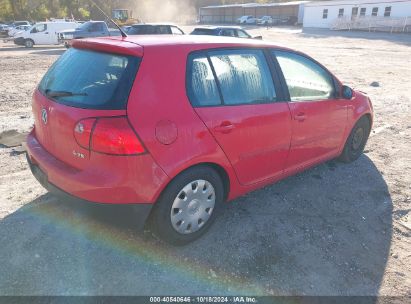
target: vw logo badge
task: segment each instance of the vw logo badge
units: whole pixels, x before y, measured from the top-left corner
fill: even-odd
[[[47,124],[48,116],[46,109],[43,108],[41,112],[41,117],[44,124]]]

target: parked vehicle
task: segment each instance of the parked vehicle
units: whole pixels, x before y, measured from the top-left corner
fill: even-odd
[[[14,43],[18,45],[23,45],[29,49],[35,45],[54,45],[58,44],[58,33],[63,30],[76,28],[78,26],[76,22],[40,22],[37,23],[27,30],[18,34],[15,36]]]
[[[30,22],[26,21],[16,21],[9,24],[2,24],[0,27],[0,34],[4,35],[9,36],[9,31],[14,31],[15,28],[21,26],[31,26]]]
[[[40,183],[50,191],[60,195],[85,202],[132,205],[136,213],[136,222],[143,225],[148,217],[150,226],[162,239],[174,244],[183,244],[195,240],[208,229],[221,209],[222,203],[323,162],[337,157],[346,162],[355,161],[362,153],[372,126],[373,112],[370,99],[363,93],[345,86],[321,64],[303,53],[265,42],[181,35],[177,36],[144,36],[121,38],[101,38],[73,41],[72,48],[65,52],[44,76],[33,95],[34,128],[27,138],[27,157],[31,170]]]
[[[256,24],[257,20],[257,18],[255,18],[255,17],[251,15],[246,15],[248,16],[243,16],[237,19],[237,23],[242,24]]]
[[[9,25],[5,24],[0,24],[0,35],[7,35],[9,29]]]
[[[262,39],[262,36],[253,37],[243,29],[240,27],[218,26],[211,26],[207,27],[196,27],[190,35],[204,35],[223,36],[254,39]]]
[[[274,21],[272,17],[270,16],[262,16],[261,18],[257,19],[257,24],[260,25],[273,25],[274,23]]]
[[[146,23],[142,24],[135,24],[130,26],[126,28],[126,33],[129,35],[153,35],[163,34],[180,35],[184,35],[184,31],[177,26],[172,24],[154,23]]]
[[[26,25],[31,26],[32,24],[28,21],[16,21],[14,22],[9,26],[14,28],[15,28],[15,27],[23,25]]]
[[[118,29],[110,29],[107,24],[103,21],[89,21],[84,23],[80,26],[76,28],[68,30],[61,31],[59,35],[59,43],[64,44],[67,48],[70,42],[74,39],[89,38],[99,37],[116,36],[120,36],[120,33]]]
[[[12,29],[8,30],[8,36],[11,37],[15,36],[16,34],[20,34],[20,33],[25,31],[31,27],[32,26],[26,25],[19,25],[21,26],[17,26],[14,28],[10,28]]]

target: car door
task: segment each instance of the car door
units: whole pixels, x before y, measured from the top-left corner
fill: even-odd
[[[38,24],[34,27],[33,28],[30,33],[30,37],[34,42],[34,43],[39,45],[46,44],[51,44],[50,40],[50,36],[48,30],[48,25],[44,23],[40,24]]]
[[[345,129],[347,122],[347,110],[349,101],[343,99],[339,99],[336,88],[336,82],[331,74],[324,68],[312,59],[297,53],[286,51],[272,51],[281,69],[284,80],[288,89],[290,101],[289,103],[292,119],[292,136],[290,152],[286,166],[287,170],[296,170],[321,160],[336,156],[344,140]]]
[[[197,113],[227,156],[233,167],[241,184],[248,185],[282,174],[289,150],[291,138],[291,118],[287,102],[283,102],[278,76],[270,69],[264,50],[248,49],[228,49],[203,52],[190,56],[187,86],[190,99]]]

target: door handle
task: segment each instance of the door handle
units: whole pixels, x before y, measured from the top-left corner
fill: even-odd
[[[296,120],[301,122],[305,120],[306,118],[306,117],[305,113],[301,112],[295,115],[294,116],[294,120]]]
[[[232,132],[230,131],[234,129],[234,125],[231,122],[227,121],[225,122],[223,122],[218,126],[214,128],[214,131],[226,134]]]

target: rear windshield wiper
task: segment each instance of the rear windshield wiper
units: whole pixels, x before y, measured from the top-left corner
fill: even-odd
[[[48,89],[45,92],[45,94],[49,97],[53,98],[60,97],[78,96],[87,96],[87,93],[79,93],[67,91],[55,91]]]

